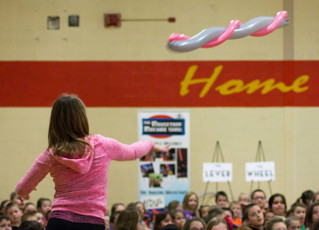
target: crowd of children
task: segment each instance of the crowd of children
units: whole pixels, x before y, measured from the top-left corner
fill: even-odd
[[[230,202],[227,195],[224,191],[218,191],[215,196],[215,201],[216,205],[201,204],[199,208],[199,200],[196,192],[188,192],[184,197],[183,203],[175,200],[170,202],[164,211],[158,212],[147,212],[151,215],[146,215],[146,210],[140,202],[129,204],[126,208],[124,204],[115,204],[112,208],[109,222],[107,228],[113,230],[145,230],[149,229],[160,230],[231,230],[235,229],[244,230],[319,230],[319,193],[315,193],[309,190],[305,191],[299,199],[288,208],[284,194],[279,193],[273,194],[267,199],[265,192],[260,189],[256,189],[250,194],[240,194],[238,200]],[[128,216],[130,212],[135,212],[140,215],[135,219],[136,225],[128,227],[123,221],[122,215]]]
[[[46,225],[47,219],[49,218],[51,209],[51,200],[47,198],[42,198],[38,199],[37,204],[31,203],[32,202],[25,203],[18,199],[16,193],[12,192],[9,200],[3,200],[0,205],[0,230],[10,230],[14,229],[25,230],[44,230]]]
[[[223,191],[218,191],[215,196],[215,205],[201,204],[199,208],[199,200],[196,192],[189,192],[184,196],[183,203],[176,200],[170,202],[165,210],[160,211],[152,210],[146,210],[142,202],[136,202],[126,205],[122,203],[117,203],[113,204],[109,214],[105,216],[106,230],[146,230],[150,229],[159,230],[232,230],[237,228],[240,230],[319,230],[319,192],[315,193],[309,190],[305,191],[297,201],[288,208],[284,194],[272,194],[268,200],[265,193],[262,189],[256,189],[250,194],[240,194],[238,201],[229,201],[227,194]],[[51,211],[51,200],[47,198],[40,198],[37,202],[37,204],[21,202],[14,191],[8,200],[2,200],[0,207],[0,230],[9,230],[13,229],[30,230],[44,230]]]

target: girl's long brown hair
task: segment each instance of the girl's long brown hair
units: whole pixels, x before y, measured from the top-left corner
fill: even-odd
[[[48,137],[48,141],[49,143],[48,148],[53,148],[53,154],[58,156],[62,156],[73,157],[78,155],[82,156],[85,152],[86,145],[90,147],[90,144],[84,140],[85,136],[89,135],[89,127],[85,107],[82,101],[75,95],[63,94],[56,100],[52,108],[49,128]]]

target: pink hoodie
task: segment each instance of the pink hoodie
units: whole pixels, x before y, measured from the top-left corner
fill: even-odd
[[[55,191],[54,200],[52,206],[52,211],[65,211],[82,215],[98,217],[103,219],[107,209],[107,182],[109,165],[111,160],[117,160],[121,161],[128,160],[133,160],[142,157],[151,151],[154,146],[153,142],[147,140],[138,142],[131,145],[126,145],[110,138],[106,138],[101,135],[94,135],[88,136],[84,139],[90,143],[94,150],[87,149],[83,157],[78,159],[70,159],[62,157],[53,156],[52,149],[46,150],[40,154],[32,167],[16,186],[16,193],[20,195],[28,195],[34,190],[39,182],[49,173],[53,178],[55,185]]]

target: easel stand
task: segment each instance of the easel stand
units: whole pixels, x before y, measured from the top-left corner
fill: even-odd
[[[219,141],[217,141],[216,144],[213,155],[212,162],[213,163],[217,163],[222,162],[220,163],[225,163],[225,162],[222,151],[220,145]],[[205,190],[203,196],[203,198],[201,204],[205,204],[205,199],[208,189],[208,187],[210,182],[206,182]],[[229,181],[227,182],[229,190],[231,197],[232,200],[234,200],[233,194],[230,182]],[[214,182],[216,183],[216,191],[218,191],[218,182]],[[220,160],[221,158],[221,162]]]
[[[265,162],[266,160],[264,152],[262,145],[262,143],[260,140],[258,143],[258,146],[255,158],[255,162],[260,162],[264,161]],[[271,181],[268,181],[268,185],[270,194],[272,194]],[[254,181],[251,181],[250,190],[250,194],[253,190],[253,185]],[[258,183],[257,188],[260,189],[260,181],[256,182]]]

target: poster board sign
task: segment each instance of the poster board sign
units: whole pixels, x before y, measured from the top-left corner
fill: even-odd
[[[170,145],[171,150],[167,153],[153,152],[139,159],[138,173],[139,177],[139,200],[144,201],[146,206],[150,208],[159,207],[163,202],[164,207],[167,206],[170,201],[175,200],[182,202],[185,195],[189,190],[189,177],[190,173],[189,168],[189,144],[190,140],[189,131],[189,111],[177,111],[163,110],[153,111],[144,110],[138,112],[138,140],[150,140],[159,145]]]
[[[249,162],[247,163],[246,164],[246,181],[274,181],[275,179],[275,163],[273,162]]]
[[[204,163],[203,166],[203,181],[206,182],[231,182],[232,180],[232,163]]]

